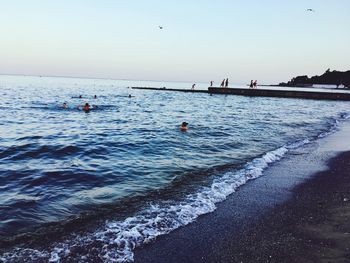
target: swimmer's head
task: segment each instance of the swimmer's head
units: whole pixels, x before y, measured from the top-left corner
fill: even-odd
[[[182,131],[187,131],[188,129],[187,125],[189,124],[186,122],[182,122],[180,129]]]
[[[85,103],[85,107],[84,105],[83,109],[85,112],[89,112],[90,111],[90,107],[89,103]]]

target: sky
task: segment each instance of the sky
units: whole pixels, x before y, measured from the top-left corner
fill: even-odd
[[[345,71],[350,69],[350,29],[350,0],[296,0],[290,1],[270,0],[92,0],[0,0],[0,74],[13,74],[144,80],[207,82],[211,80],[218,82],[227,76],[232,83],[249,83],[251,79],[257,79],[261,83],[270,84],[288,80],[298,75],[320,75],[328,69]],[[306,12],[310,7],[316,12]]]

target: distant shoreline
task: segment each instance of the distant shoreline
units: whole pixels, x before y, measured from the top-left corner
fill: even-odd
[[[350,86],[350,71],[339,71],[327,69],[322,75],[318,76],[318,75],[310,77],[310,78],[306,75],[298,76],[293,78],[289,81],[287,82],[283,82],[279,83],[279,86],[297,87],[301,86],[304,87],[316,85],[332,85],[337,87],[342,86],[345,88],[349,88]]]

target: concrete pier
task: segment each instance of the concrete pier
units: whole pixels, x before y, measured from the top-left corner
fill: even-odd
[[[196,90],[188,89],[178,89],[168,88],[162,87],[164,88],[147,87],[130,87],[133,89],[137,89],[150,90],[167,91],[172,91],[183,92],[200,93],[209,93],[208,90],[202,90],[194,89]]]
[[[343,100],[347,101],[350,100],[350,93],[329,92],[311,91],[287,90],[278,90],[256,89],[229,88],[213,87],[208,88],[209,93],[214,94],[238,95],[247,96],[273,97],[290,98],[314,99],[319,100]]]
[[[329,100],[350,101],[350,93],[340,92],[331,92],[327,91],[323,92],[319,91],[309,91],[293,90],[259,89],[230,88],[214,87],[209,87],[208,90],[176,89],[170,88],[140,87],[132,87],[132,89],[154,90],[161,91],[171,91],[180,92],[199,93],[219,94],[230,95],[250,96],[267,97],[293,98],[309,99],[322,100]]]

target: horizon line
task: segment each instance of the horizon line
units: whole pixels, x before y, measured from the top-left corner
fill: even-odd
[[[119,78],[103,77],[93,77],[79,76],[75,76],[55,75],[36,75],[17,73],[0,73],[0,76],[14,76],[33,77],[38,77],[57,78],[66,78],[77,79],[104,80],[114,80],[133,81],[143,81],[162,82],[169,82],[188,83],[193,83],[193,82],[181,80],[162,80],[142,79],[135,79],[123,78],[117,79]],[[194,83],[208,83],[203,81],[202,81],[198,81]],[[244,83],[236,83],[239,84],[246,84]],[[210,83],[210,81],[207,82]]]

